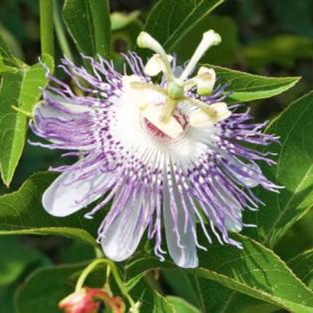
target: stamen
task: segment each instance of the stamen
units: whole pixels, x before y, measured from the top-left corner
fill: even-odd
[[[196,65],[208,49],[213,46],[216,45],[220,44],[221,40],[221,36],[212,30],[210,30],[203,34],[203,37],[201,41],[193,55],[187,66],[184,70],[180,77],[181,80],[185,81],[188,77],[193,71]]]
[[[216,74],[214,70],[215,69],[210,69],[206,67],[200,67],[200,68],[197,75],[196,76],[189,79],[184,83],[184,89],[187,91],[192,88],[192,87],[197,86],[197,93],[202,96],[209,96],[211,95],[214,88],[214,86],[216,82]]]
[[[147,48],[157,53],[160,57],[165,67],[165,72],[163,73],[167,76],[168,80],[172,80],[175,78],[167,55],[160,43],[152,37],[152,36],[145,32],[141,32],[138,37],[137,39],[137,43],[139,47],[143,48]]]
[[[194,127],[206,127],[221,121],[229,117],[230,117],[231,113],[226,104],[227,103],[219,102],[221,103],[216,103],[199,109],[194,111],[190,114],[189,121],[190,125]]]
[[[166,69],[164,64],[159,54],[154,54],[148,61],[144,69],[145,74],[146,74],[151,77],[158,75],[161,72],[166,72]],[[171,55],[167,55],[168,61],[171,62],[172,62],[173,58]]]
[[[216,81],[216,75],[215,70],[204,67],[200,67],[200,68],[196,77],[197,92],[198,94],[203,96],[207,96],[211,95]]]

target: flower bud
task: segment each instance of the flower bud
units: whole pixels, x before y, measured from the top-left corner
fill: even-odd
[[[99,311],[101,302],[104,303],[107,307],[111,308],[113,313],[121,313],[125,312],[125,305],[122,300],[118,297],[113,297],[108,294],[105,290],[101,289],[94,289],[85,287],[71,294],[62,300],[59,304],[59,308],[63,310],[66,313],[96,313]]]

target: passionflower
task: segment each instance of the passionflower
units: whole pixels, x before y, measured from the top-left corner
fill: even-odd
[[[50,144],[36,143],[51,149],[69,150],[65,156],[77,156],[79,160],[74,165],[58,167],[52,170],[62,173],[44,193],[42,200],[45,210],[55,216],[63,217],[74,213],[97,200],[97,204],[84,217],[90,218],[110,202],[112,207],[100,225],[98,235],[105,255],[115,261],[123,261],[133,254],[146,230],[149,239],[155,239],[154,253],[163,261],[165,252],[162,248],[162,229],[164,227],[168,252],[179,267],[193,268],[198,266],[197,248],[207,249],[198,242],[196,226],[202,229],[209,243],[214,235],[219,242],[241,247],[240,243],[230,238],[229,232],[240,232],[244,226],[254,226],[243,224],[242,213],[244,209],[256,210],[262,202],[253,194],[252,189],[259,185],[271,191],[277,191],[277,187],[264,176],[257,162],[263,161],[270,165],[274,163],[269,157],[271,153],[254,150],[251,146],[267,146],[278,138],[261,132],[266,123],[258,124],[252,122],[248,110],[243,110],[241,104],[227,106],[227,94],[223,85],[215,87],[217,78],[214,69],[202,66],[195,72],[197,64],[207,49],[220,43],[221,37],[211,29],[204,36],[187,65],[178,66],[176,57],[166,54],[161,45],[147,33],[143,32],[138,37],[138,47],[152,49],[155,53],[145,64],[137,54],[132,52],[125,55],[126,64],[123,73],[116,71],[112,63],[100,57],[96,59],[85,56],[91,70],[76,66],[66,58],[60,66],[73,82],[72,87],[54,77],[44,92],[44,100],[35,107],[31,129]]]

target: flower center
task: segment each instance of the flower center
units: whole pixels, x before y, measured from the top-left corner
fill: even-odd
[[[177,138],[173,138],[168,135],[145,117],[143,115],[142,118],[142,126],[145,132],[146,132],[152,137],[160,141],[164,142],[164,141],[168,142],[177,139]],[[185,132],[188,126],[188,122],[187,117],[180,113],[175,113],[174,112],[173,117],[179,123],[182,128],[184,132],[180,134],[178,138],[181,137]]]

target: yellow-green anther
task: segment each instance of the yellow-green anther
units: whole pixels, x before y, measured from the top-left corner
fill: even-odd
[[[216,81],[216,75],[215,70],[204,67],[200,67],[200,68],[197,75],[195,79],[196,80],[197,92],[198,94],[203,96],[207,96],[211,95]]]

